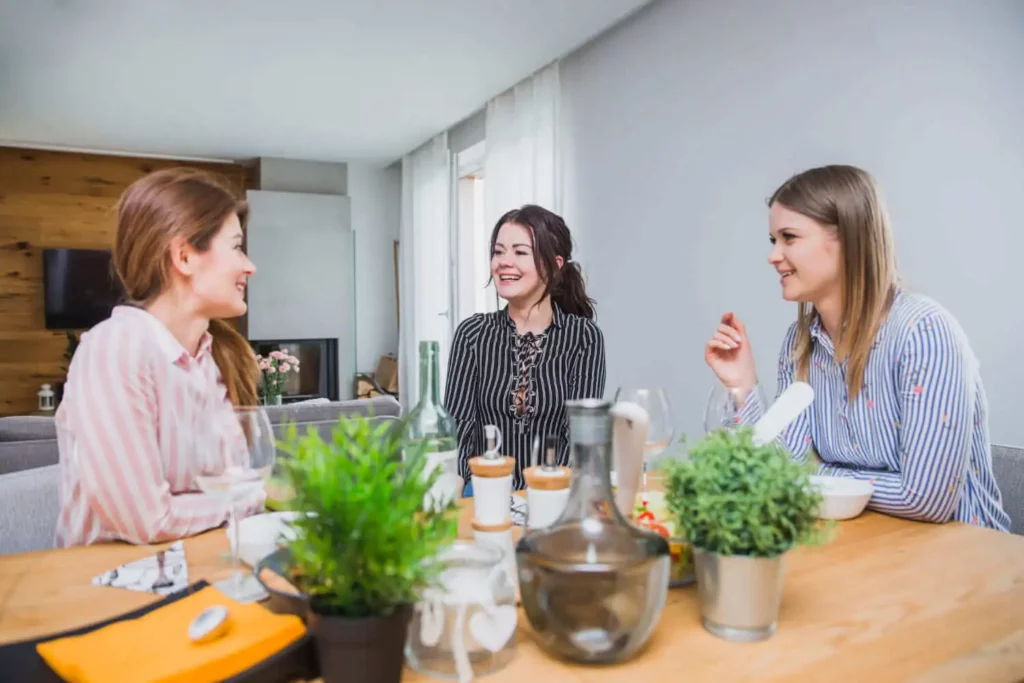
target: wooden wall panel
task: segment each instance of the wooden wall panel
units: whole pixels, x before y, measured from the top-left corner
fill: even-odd
[[[117,199],[128,185],[154,170],[187,164],[220,174],[242,195],[251,185],[247,168],[240,164],[211,164],[107,155],[58,152],[0,147],[0,416],[31,413],[37,406],[36,394],[41,384],[62,382],[67,367],[63,357],[66,346],[65,331],[45,330],[43,301],[42,250],[46,248],[111,248],[114,236]],[[243,317],[235,325],[245,334],[246,322]]]

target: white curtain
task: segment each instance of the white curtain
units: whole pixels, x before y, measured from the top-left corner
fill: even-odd
[[[440,376],[442,397],[450,343],[451,329],[449,321],[450,270],[451,156],[448,147],[447,134],[443,133],[402,158],[402,205],[399,247],[399,287],[400,309],[399,351],[400,399],[405,412],[414,407],[419,399],[419,342],[424,341],[438,341],[440,350]]]
[[[559,66],[557,62],[521,82],[492,100],[486,105],[486,146],[484,167],[485,222],[490,227],[507,211],[527,203],[538,204],[556,213],[562,211],[562,195],[558,137],[560,94]],[[477,257],[489,261],[489,244],[484,243]],[[494,311],[497,306],[492,288],[488,288],[488,301]]]

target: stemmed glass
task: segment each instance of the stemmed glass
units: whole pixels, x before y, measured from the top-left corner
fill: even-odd
[[[629,402],[639,405],[647,412],[649,421],[643,456],[643,468],[642,491],[647,492],[647,477],[650,463],[668,449],[675,435],[670,405],[666,391],[662,388],[642,388],[620,387],[615,394],[615,402]]]
[[[740,423],[741,404],[745,402],[737,389],[731,389],[720,382],[716,382],[709,393],[704,412],[704,428],[706,433],[721,429],[731,429]],[[746,400],[759,399],[764,409],[768,408],[763,391],[760,385],[758,385]]]
[[[240,602],[248,601],[263,594],[263,589],[252,575],[244,575],[240,570],[238,508],[254,505],[259,502],[266,482],[272,473],[276,452],[276,441],[272,426],[266,411],[259,407],[238,407],[232,412],[225,412],[212,419],[207,443],[200,446],[204,449],[215,449],[216,457],[211,458],[206,471],[196,477],[196,483],[203,492],[221,499],[229,505],[229,532],[231,536],[231,576],[212,584],[228,596]]]

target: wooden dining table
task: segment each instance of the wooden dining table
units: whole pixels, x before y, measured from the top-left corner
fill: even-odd
[[[540,649],[521,610],[515,657],[506,668],[485,678],[492,683],[645,681],[939,681],[1024,681],[1024,537],[953,523],[939,525],[913,522],[869,512],[839,524],[834,540],[826,546],[796,549],[789,556],[777,633],[771,639],[755,643],[732,643],[711,636],[701,625],[695,585],[670,590],[660,621],[648,645],[633,659],[616,665],[580,666],[555,659]],[[138,547],[121,543],[0,556],[0,644],[44,636],[114,617],[159,599],[155,595],[90,584],[92,577],[123,563],[149,555],[164,546]],[[190,582],[223,572],[228,544],[223,528],[185,540]],[[471,538],[472,502],[463,500],[459,534]],[[432,680],[406,668],[403,681]]]

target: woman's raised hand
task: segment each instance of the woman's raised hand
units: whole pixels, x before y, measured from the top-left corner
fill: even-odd
[[[745,326],[732,312],[723,315],[717,330],[707,344],[705,350],[705,360],[722,383],[730,390],[745,396],[753,389],[757,382],[755,363]]]

